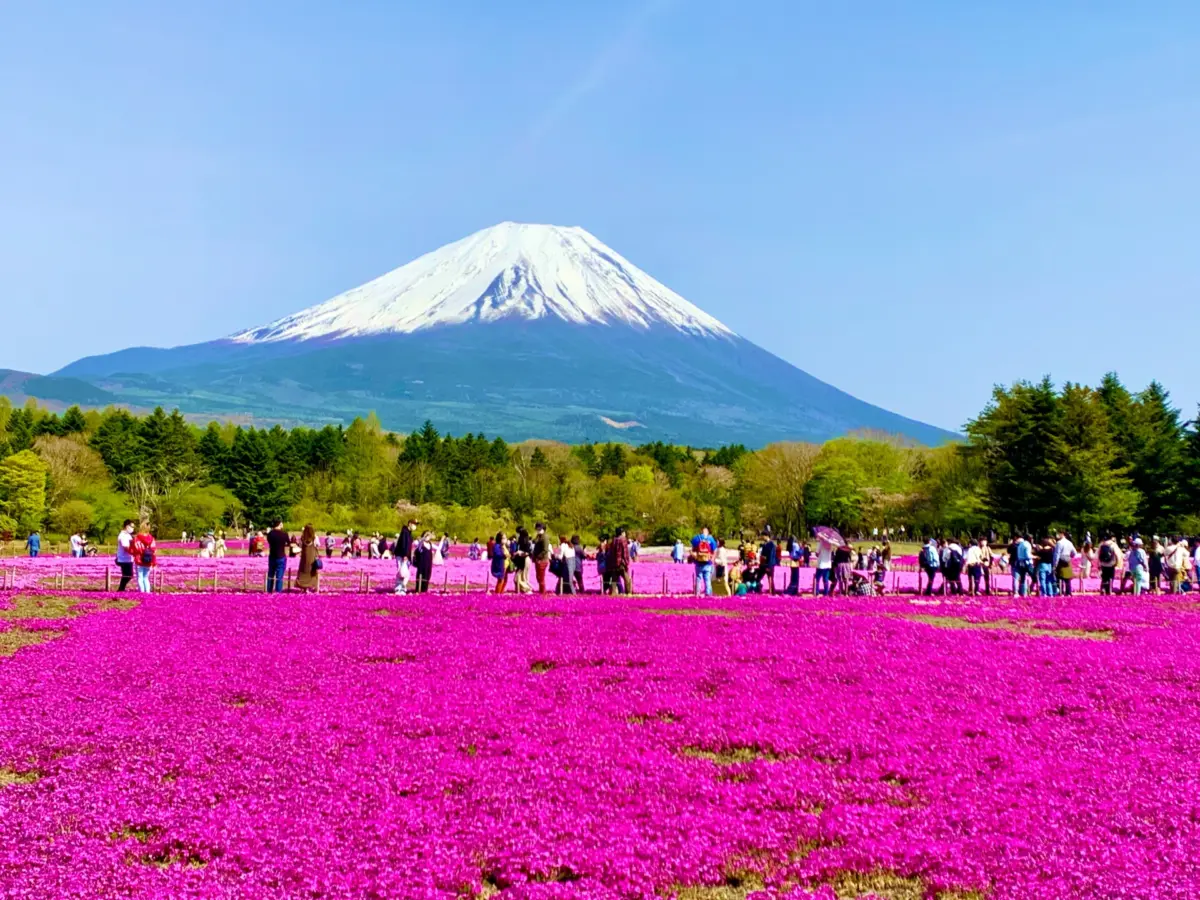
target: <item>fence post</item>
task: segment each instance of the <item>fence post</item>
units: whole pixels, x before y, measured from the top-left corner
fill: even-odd
[[[364,593],[370,593],[370,583],[371,577],[369,572],[365,574],[365,582]]]
[[[463,585],[463,590],[464,594],[469,593],[468,576],[464,574]]]
[[[214,571],[213,586],[213,592],[217,593],[219,589],[218,578],[219,580],[219,568]]]
[[[104,588],[106,592],[111,592],[111,568],[106,567],[105,572],[105,588]]]
[[[245,566],[243,569],[242,592],[248,592],[248,570]]]
[[[443,593],[448,593],[448,569],[444,571]]]
[[[196,592],[198,593],[202,592],[202,574],[198,569],[197,573],[196,586]]]

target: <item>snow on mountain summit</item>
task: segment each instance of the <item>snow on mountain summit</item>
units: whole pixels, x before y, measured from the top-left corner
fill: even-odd
[[[664,325],[696,335],[730,337],[733,331],[624,259],[582,228],[507,222],[488,228],[427,254],[391,272],[318,305],[263,326],[233,335],[231,341],[251,343],[411,332],[435,326],[517,318],[530,320],[554,317],[576,324],[624,324],[641,328]]]

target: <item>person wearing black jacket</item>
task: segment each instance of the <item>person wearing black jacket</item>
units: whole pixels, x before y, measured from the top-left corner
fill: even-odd
[[[760,566],[758,576],[758,582],[761,589],[769,585],[769,590],[772,595],[776,593],[775,584],[775,570],[779,562],[778,546],[774,541],[769,532],[764,534],[764,541],[759,550]]]
[[[552,542],[544,524],[539,522],[535,527],[536,536],[533,542],[531,555],[538,587],[538,593],[546,594],[546,576],[553,550]]]
[[[290,541],[288,535],[283,529],[281,519],[276,518],[267,534],[267,542],[269,550],[268,559],[267,592],[271,593],[283,591],[287,567],[287,555],[290,549]]]
[[[416,593],[428,593],[433,566],[434,550],[431,533],[426,533],[415,545],[412,550],[413,560],[413,565],[416,571]]]
[[[400,533],[393,548],[393,557],[397,560],[406,559],[413,563],[413,555],[414,533],[416,521],[410,520]]]

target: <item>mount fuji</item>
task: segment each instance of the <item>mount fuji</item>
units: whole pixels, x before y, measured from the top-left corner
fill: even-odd
[[[375,410],[387,428],[410,430],[429,418],[444,432],[480,431],[513,439],[668,441],[703,446],[739,442],[754,446],[785,439],[823,440],[859,429],[886,431],[935,445],[954,435],[860,401],[758,347],[660,283],[581,228],[503,223],[442,247],[372,281],[306,310],[216,341],[167,349],[135,348],[80,360],[54,374],[83,380],[133,406],[174,405],[186,412],[316,424],[341,421]]]

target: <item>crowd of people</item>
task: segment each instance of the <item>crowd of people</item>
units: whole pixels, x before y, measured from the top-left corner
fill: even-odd
[[[1002,543],[993,534],[968,540],[928,538],[917,555],[918,594],[991,595],[995,574],[1011,575],[1014,595],[1071,596],[1075,582],[1098,576],[1101,593],[1184,593],[1200,589],[1200,538],[1105,534],[1096,543],[1089,532],[1079,547],[1065,530],[1039,539],[1021,533]],[[813,567],[812,592],[816,595],[881,595],[894,563],[888,534],[858,548],[829,529],[816,529],[812,541],[789,536],[777,540],[768,527],[752,539],[743,535],[735,548],[716,538],[706,526],[687,543],[678,539],[669,550],[672,563],[694,565],[696,595],[799,594],[801,569]],[[530,533],[521,526],[511,538],[502,531],[482,544],[477,538],[466,549],[467,559],[487,562],[493,592],[534,593],[583,594],[585,563],[594,563],[602,593],[632,595],[634,567],[642,547],[623,527],[601,537],[595,549],[589,552],[578,535],[553,537],[542,522]],[[301,591],[317,591],[324,558],[394,559],[397,563],[395,593],[428,592],[434,568],[449,558],[454,541],[449,534],[417,530],[417,521],[409,521],[391,540],[379,533],[318,536],[312,525],[306,525],[299,536],[290,536],[279,519],[268,529],[248,532],[248,556],[267,558],[267,592],[283,592],[289,559],[297,559],[294,586]],[[118,535],[116,557],[122,592],[136,579],[139,591],[150,592],[159,549],[147,523],[127,520]],[[228,551],[224,532],[211,530],[195,539],[200,558],[223,558]],[[98,552],[81,530],[69,536],[70,556],[80,558]],[[39,556],[42,536],[33,530],[25,542],[29,556]],[[779,579],[779,568],[787,569],[787,578]]]
[[[1015,534],[997,553],[986,536],[968,543],[966,549],[955,540],[928,540],[919,554],[919,565],[925,581],[924,594],[933,594],[936,584],[944,594],[990,594],[992,574],[997,571],[1012,574],[1014,595],[1072,596],[1075,581],[1099,576],[1101,594],[1185,593],[1195,591],[1200,580],[1200,539],[1152,536],[1148,542],[1137,532],[1124,537],[1106,533],[1096,544],[1088,532],[1081,547],[1076,547],[1070,534],[1062,530],[1036,541],[1031,534]],[[965,589],[961,578],[965,571],[969,582]]]

